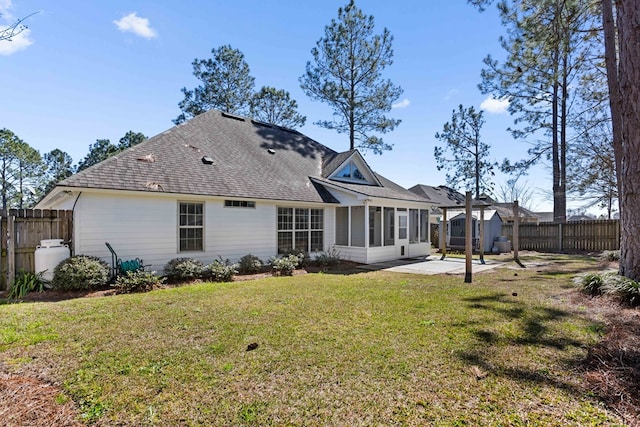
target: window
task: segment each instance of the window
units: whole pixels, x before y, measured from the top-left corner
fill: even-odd
[[[324,249],[323,240],[324,229],[323,209],[297,208],[287,208],[279,207],[277,211],[277,248],[279,255],[294,250],[309,252],[320,251]]]
[[[428,242],[429,240],[429,214],[428,210],[425,210],[421,209],[420,212],[420,242]]]
[[[395,243],[395,230],[394,226],[395,208],[384,207],[384,246],[393,246]]]
[[[369,206],[369,247],[378,247],[382,245],[382,213],[381,215],[382,209],[381,207]]]
[[[407,239],[407,227],[408,219],[406,214],[402,215],[398,215],[398,236],[399,240],[402,240]]]
[[[409,237],[410,243],[419,243],[419,209],[409,209]]]
[[[203,207],[203,203],[181,202],[179,205],[179,221],[178,225],[179,235],[179,252],[192,251],[204,251],[203,236],[204,236]]]
[[[251,208],[255,208],[255,202],[253,201],[239,200],[225,200],[224,205],[226,207],[232,207]]]
[[[352,160],[334,176],[335,179],[351,181],[367,182],[367,181],[363,174],[359,170]]]

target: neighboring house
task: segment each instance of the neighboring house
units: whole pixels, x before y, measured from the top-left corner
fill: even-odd
[[[491,207],[497,211],[504,222],[505,223],[513,223],[514,219],[513,202],[497,202],[490,197],[483,194],[479,198],[492,206]],[[535,213],[524,207],[519,205],[518,208],[519,223],[524,224],[537,224],[539,221],[539,216]]]
[[[432,219],[433,223],[439,223],[442,217],[442,213],[441,206],[449,207],[458,205],[463,207],[465,203],[465,195],[449,187],[443,185],[437,186],[433,186],[418,184],[408,189],[411,191],[426,199],[435,205],[432,210]]]
[[[538,219],[538,223],[549,223],[554,221],[554,212],[534,212],[534,214]]]
[[[161,270],[166,262],[177,257],[190,257],[209,263],[219,256],[235,261],[249,253],[264,259],[294,251],[316,253],[334,248],[342,258],[364,263],[427,255],[430,250],[428,229],[430,202],[372,171],[357,150],[338,153],[296,131],[217,111],[209,111],[60,182],[36,207],[43,209],[74,209],[74,224],[72,248],[74,254],[94,255],[111,261],[105,242],[109,242],[123,259],[139,257],[154,270]]]
[[[447,238],[446,243],[448,248],[460,250],[465,250],[466,213],[464,209],[447,209]],[[484,209],[484,224],[482,248],[487,253],[492,251],[496,240],[502,235],[502,227],[503,221],[498,211],[491,206]],[[474,209],[472,213],[472,244],[474,250],[479,250],[481,241],[479,241],[480,231],[480,210]]]
[[[592,221],[596,219],[595,217],[587,215],[588,214],[575,214],[577,215],[572,215],[567,218],[568,223],[569,222],[576,221]]]

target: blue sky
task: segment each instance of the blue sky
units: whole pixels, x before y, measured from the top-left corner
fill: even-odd
[[[256,81],[256,89],[265,85],[287,90],[298,103],[300,112],[307,116],[307,125],[299,131],[339,152],[349,149],[347,136],[319,128],[312,122],[331,118],[331,110],[325,104],[309,100],[300,88],[298,78],[303,74],[312,49],[339,8],[347,4],[347,0],[303,2],[291,0],[177,1],[117,1],[0,0],[0,25],[38,11],[27,22],[29,29],[10,43],[0,41],[0,78],[3,101],[0,105],[0,126],[11,130],[43,154],[57,147],[69,153],[77,164],[97,138],[107,138],[116,143],[129,129],[151,137],[173,126],[172,120],[180,113],[181,87],[194,88],[198,83],[192,75],[192,60],[210,57],[211,49],[227,44],[242,51]],[[404,0],[396,2],[385,0],[358,0],[357,6],[375,18],[376,29],[388,28],[394,37],[394,63],[384,74],[405,90],[390,116],[403,120],[399,128],[383,137],[395,147],[382,155],[366,154],[366,160],[374,170],[404,186],[445,184],[445,173],[437,171],[433,155],[434,146],[440,143],[433,137],[451,117],[452,110],[460,104],[485,109],[484,140],[491,145],[493,158],[518,160],[526,154],[527,144],[515,140],[504,130],[513,122],[500,103],[490,100],[477,89],[483,59],[488,53],[500,59],[503,55],[497,38],[505,32],[493,7],[482,14],[462,0]],[[540,165],[526,179],[530,186],[540,190],[532,207],[538,210],[553,210],[549,197],[551,171]],[[507,179],[497,175],[496,187]]]

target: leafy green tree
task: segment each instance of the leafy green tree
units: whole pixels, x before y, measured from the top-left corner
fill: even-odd
[[[514,137],[532,143],[526,159],[513,163],[507,160],[503,164],[503,171],[521,174],[529,167],[541,161],[551,160],[555,222],[566,221],[567,167],[572,118],[581,113],[582,105],[575,103],[575,86],[580,75],[593,66],[590,60],[594,43],[595,11],[590,3],[579,0],[511,0],[498,2],[498,7],[503,24],[507,27],[507,37],[501,38],[501,43],[507,54],[506,60],[501,63],[489,56],[485,59],[480,88],[483,93],[509,99],[509,112],[515,116],[515,127],[510,129]],[[474,4],[487,5],[491,1],[475,0]]]
[[[119,140],[119,144],[117,145],[112,144],[109,139],[97,139],[95,143],[89,146],[89,153],[81,160],[77,166],[76,171],[79,172],[104,160],[124,150],[140,143],[148,138],[143,134],[138,132],[134,132],[130,130]]]
[[[373,150],[376,155],[393,148],[379,137],[370,132],[386,133],[391,131],[401,122],[384,116],[392,109],[392,104],[403,92],[401,88],[382,78],[382,71],[392,63],[393,52],[392,47],[393,37],[386,28],[379,34],[374,34],[374,16],[365,16],[362,11],[356,7],[355,2],[351,0],[347,6],[338,9],[338,18],[325,27],[325,34],[311,51],[313,62],[306,63],[306,72],[300,79],[301,87],[311,99],[325,102],[333,109],[334,120],[325,120],[314,123],[319,126],[349,135],[350,149],[359,148]]]
[[[11,131],[7,129],[0,129],[0,178],[2,205],[2,211],[12,207],[19,208],[28,207],[37,200],[37,195],[38,184],[43,174],[43,163],[39,152],[30,146]]]
[[[298,106],[296,101],[290,98],[289,92],[271,87],[263,86],[260,91],[255,93],[251,99],[250,108],[250,113],[253,118],[260,121],[290,128],[303,127],[306,121],[306,117],[298,113],[297,108]]]
[[[111,143],[109,139],[97,139],[95,143],[90,145],[88,154],[78,163],[76,170],[79,172],[104,160],[116,154],[120,151],[117,146]]]
[[[445,142],[445,146],[435,146],[434,153],[438,170],[447,169],[446,179],[447,184],[455,188],[462,186],[469,190],[473,189],[475,193],[475,198],[479,198],[481,193],[492,193],[493,189],[492,177],[495,176],[494,170],[495,164],[488,159],[490,146],[481,140],[480,131],[485,122],[482,111],[476,111],[473,107],[465,108],[460,104],[457,110],[453,110],[451,121],[444,124],[442,132],[435,134],[436,139]]]
[[[39,151],[28,145],[27,143],[23,142],[18,147],[16,162],[16,192],[14,196],[14,204],[18,209],[28,208],[34,205],[38,201],[42,191],[40,185],[45,172],[45,166]]]
[[[134,132],[130,130],[119,140],[118,149],[121,151],[134,146],[148,139],[143,133],[138,132]]]
[[[59,149],[55,149],[44,155],[44,160],[46,167],[46,171],[43,195],[47,193],[59,182],[65,179],[73,174],[72,158],[69,154]]]
[[[211,109],[217,109],[234,114],[246,114],[249,109],[249,103],[252,98],[255,78],[250,75],[249,65],[245,62],[243,53],[227,44],[216,49],[212,49],[212,58],[206,59],[195,59],[192,64],[194,76],[202,83],[192,90],[181,88],[185,98],[178,104],[182,112],[174,121],[176,125]]]

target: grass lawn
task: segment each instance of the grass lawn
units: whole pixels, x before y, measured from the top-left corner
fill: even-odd
[[[140,294],[0,306],[0,369],[39,376],[63,385],[64,392],[55,399],[62,404],[72,398],[86,422],[101,425],[261,425],[285,426],[430,425],[454,426],[501,425],[622,425],[619,419],[583,389],[578,365],[603,334],[603,324],[592,319],[586,308],[572,303],[571,276],[585,268],[595,268],[595,261],[577,257],[556,256],[552,266],[515,269],[502,268],[474,276],[474,284],[464,284],[461,276],[426,276],[372,272],[350,275],[313,274],[221,284],[206,283]],[[258,343],[257,349],[246,351],[250,343]]]

